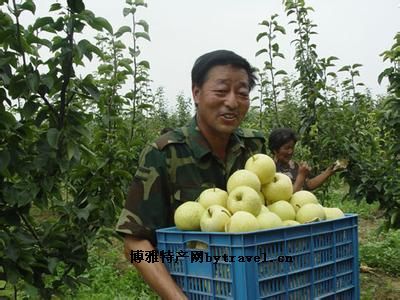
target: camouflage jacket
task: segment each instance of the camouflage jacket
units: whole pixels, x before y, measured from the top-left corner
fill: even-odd
[[[253,154],[266,152],[265,138],[260,132],[248,129],[237,129],[231,136],[228,146],[228,150],[225,163],[213,155],[207,141],[200,132],[194,117],[187,126],[168,132],[160,137],[153,143],[145,147],[140,156],[139,165],[128,194],[127,200],[119,219],[116,230],[122,234],[130,234],[136,237],[148,239],[155,245],[155,229],[174,226],[173,214],[176,208],[185,201],[196,200],[200,193],[206,188],[215,187],[226,189],[226,183],[229,176],[235,171],[243,168],[247,159]]]

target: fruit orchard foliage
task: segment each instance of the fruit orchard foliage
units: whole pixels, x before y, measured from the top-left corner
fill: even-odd
[[[80,276],[88,266],[88,247],[95,238],[109,236],[114,224],[136,165],[139,150],[149,137],[154,137],[154,131],[146,131],[147,121],[145,117],[149,99],[148,76],[149,62],[139,60],[138,38],[149,40],[147,22],[134,19],[138,6],[145,6],[143,1],[128,1],[123,13],[135,21],[136,28],[122,27],[115,34],[109,22],[87,10],[81,0],[51,3],[49,16],[38,18],[26,28],[19,23],[21,14],[35,13],[36,7],[32,0],[27,0],[19,4],[2,0],[0,16],[0,193],[0,280],[4,280],[13,287],[15,295],[20,288],[33,297],[49,298],[65,287],[74,288],[85,280]],[[91,75],[78,76],[75,72],[77,66],[84,66],[85,60],[91,60],[96,55],[102,62],[95,77]],[[131,33],[134,48],[128,47],[130,58],[123,57],[122,50],[128,48],[116,40],[124,33]],[[103,33],[96,45],[80,35],[88,27]],[[130,80],[134,88],[124,95],[119,94],[120,86]]]
[[[384,59],[392,62],[392,67],[387,68],[379,77],[379,82],[385,77],[389,79],[388,96],[374,100],[367,91],[360,91],[364,83],[358,82],[360,64],[344,66],[335,72],[337,57],[319,58],[316,45],[312,43],[312,38],[316,31],[316,26],[310,18],[311,7],[307,7],[304,0],[287,0],[283,3],[296,37],[291,43],[295,46],[296,78],[283,77],[279,83],[270,79],[265,79],[268,70],[275,70],[273,57],[280,56],[276,32],[285,33],[284,29],[280,26],[276,14],[259,24],[267,27],[267,31],[258,34],[257,41],[267,39],[267,45],[273,45],[257,51],[257,55],[266,53],[265,69],[261,74],[263,79],[260,83],[258,101],[265,106],[258,114],[255,110],[251,111],[252,120],[246,119],[246,124],[257,126],[267,132],[278,126],[290,127],[301,133],[297,151],[297,158],[305,159],[309,161],[317,174],[338,158],[349,158],[349,164],[346,172],[340,174],[350,186],[349,196],[359,201],[365,198],[368,202],[379,201],[381,208],[385,210],[389,226],[400,228],[400,172],[399,157],[400,107],[399,34],[396,35],[395,43],[391,49],[383,53]],[[271,93],[279,89],[283,95],[271,105]],[[339,81],[338,73],[345,76],[344,80]],[[327,184],[322,187],[327,190]],[[274,30],[274,26],[280,27]]]
[[[123,15],[132,19],[133,27],[123,26],[114,32],[110,23],[86,9],[82,0],[55,1],[50,7],[50,16],[38,18],[30,25],[25,27],[20,24],[20,14],[36,13],[35,3],[31,0],[16,3],[11,0],[0,0],[0,275],[0,279],[16,289],[22,289],[33,297],[49,298],[67,286],[73,288],[85,280],[80,276],[88,266],[87,248],[95,238],[109,236],[123,202],[128,185],[135,170],[140,149],[164,127],[180,126],[190,117],[189,100],[182,95],[177,96],[178,110],[173,116],[168,111],[162,88],[153,93],[149,86],[149,62],[140,59],[140,42],[150,41],[147,22],[137,19],[137,10],[147,5],[141,0],[127,0]],[[315,27],[308,14],[312,9],[306,7],[304,1],[285,1],[285,6],[290,22],[298,36],[294,42],[297,74],[287,78],[285,70],[275,70],[276,59],[285,59],[280,52],[278,39],[287,31],[278,22],[278,16],[274,15],[261,25],[267,31],[257,35],[257,40],[266,44],[257,54],[266,56],[258,93],[258,107],[251,110],[244,125],[261,129],[267,133],[275,126],[289,126],[301,132],[301,141],[297,152],[318,170],[340,157],[350,158],[349,170],[341,175],[351,185],[350,194],[357,199],[378,200],[388,214],[388,226],[400,226],[399,199],[400,191],[399,172],[400,108],[399,35],[392,49],[384,52],[384,58],[393,64],[379,76],[388,78],[390,84],[387,97],[377,100],[360,90],[361,83],[357,82],[360,64],[345,66],[337,71],[348,76],[340,83],[334,70],[337,57],[319,58],[311,38]],[[97,74],[78,76],[74,71],[95,56],[100,59]],[[94,42],[83,38],[81,34],[88,26],[100,33]],[[131,35],[131,45],[124,45],[119,38],[125,34]],[[125,94],[122,85],[131,87]]]

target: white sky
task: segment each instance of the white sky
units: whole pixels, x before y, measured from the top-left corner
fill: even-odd
[[[293,47],[289,44],[293,37],[293,26],[287,24],[289,20],[284,11],[282,0],[147,0],[148,8],[141,7],[137,13],[137,18],[149,22],[151,43],[141,39],[142,58],[151,62],[150,76],[153,81],[153,88],[163,86],[169,99],[173,101],[178,93],[183,91],[186,96],[191,96],[190,72],[195,59],[206,52],[217,49],[229,49],[245,57],[252,65],[262,68],[262,58],[255,58],[255,53],[264,45],[256,42],[256,36],[265,28],[257,24],[276,13],[279,15],[278,22],[286,28],[287,34],[277,39],[286,58],[282,66],[289,73],[293,73]],[[377,82],[378,75],[387,66],[379,55],[393,44],[393,38],[400,29],[400,0],[306,0],[307,4],[316,10],[311,14],[312,22],[318,25],[313,40],[317,46],[317,51],[320,57],[335,56],[339,58],[336,70],[347,64],[362,63],[361,80],[374,94],[385,93],[385,84],[379,86]],[[122,11],[125,6],[125,0],[102,1],[94,0],[84,0],[86,8],[107,19],[116,31],[122,25],[131,25],[131,19],[123,16]],[[49,6],[54,1],[46,0],[35,1],[38,9],[37,14],[46,14]],[[123,37],[128,40],[128,34]]]

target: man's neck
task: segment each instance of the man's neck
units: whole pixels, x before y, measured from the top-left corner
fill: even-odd
[[[202,132],[209,144],[213,153],[219,158],[223,161],[225,161],[227,149],[228,144],[230,136],[218,136],[210,134],[204,133]]]
[[[214,133],[207,130],[198,124],[198,126],[203,136],[204,136],[208,143],[214,155],[215,155],[223,161],[225,161],[226,156],[227,152],[227,147],[229,142],[230,136],[230,134],[214,134]]]

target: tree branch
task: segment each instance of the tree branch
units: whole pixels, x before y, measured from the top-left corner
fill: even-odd
[[[72,74],[73,52],[73,46],[74,24],[74,15],[70,11],[69,25],[70,31],[67,31],[67,37],[69,49],[67,51],[63,69],[63,81],[60,94],[60,111],[58,129],[62,129],[64,121],[66,108],[66,98],[67,90],[70,80]]]
[[[43,94],[40,94],[41,97],[49,108],[52,113],[57,120],[57,113],[54,108],[48,100]]]

